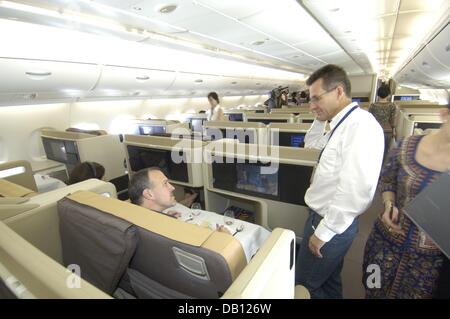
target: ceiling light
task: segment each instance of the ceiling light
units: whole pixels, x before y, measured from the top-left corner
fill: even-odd
[[[265,43],[265,41],[261,40],[259,41],[255,41],[251,43],[251,45],[256,46],[257,46],[261,45]]]
[[[173,4],[169,4],[171,5],[166,5],[159,8],[158,11],[163,14],[167,14],[171,13],[177,9],[177,5]]]
[[[146,75],[141,75],[143,76],[137,76],[136,79],[138,82],[144,82],[150,79],[150,77]]]

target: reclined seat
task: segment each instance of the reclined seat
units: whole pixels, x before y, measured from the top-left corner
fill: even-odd
[[[242,246],[233,236],[177,220],[166,215],[154,212],[130,203],[84,191],[79,191],[58,202],[64,265],[77,264],[81,266],[81,277],[110,294],[118,288],[137,298],[217,298],[222,296],[247,263]]]

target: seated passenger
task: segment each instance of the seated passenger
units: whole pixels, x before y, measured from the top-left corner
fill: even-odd
[[[248,262],[255,255],[261,246],[270,235],[270,231],[259,225],[236,219],[229,214],[223,215],[208,211],[203,210],[191,209],[177,202],[173,194],[174,188],[169,182],[167,178],[159,168],[154,167],[141,170],[137,172],[131,177],[128,190],[131,202],[153,211],[159,212],[181,220],[222,232],[231,234],[241,243]],[[184,201],[188,204],[194,200],[195,195],[187,195]],[[224,222],[227,226],[223,225]]]
[[[168,179],[160,169],[155,167],[140,170],[131,177],[128,190],[131,202],[135,204],[151,210],[165,214],[175,218],[180,218],[182,214],[180,211],[177,211],[177,206],[182,210],[186,209],[188,205],[191,205],[197,195],[196,193],[187,195],[185,199],[178,204],[173,193],[175,189],[170,183]],[[224,226],[218,226],[216,230],[230,233]]]
[[[77,165],[72,171],[69,178],[68,184],[70,185],[87,180],[92,178],[96,178],[102,180],[104,179],[105,175],[105,168],[101,164],[94,162],[84,162]]]

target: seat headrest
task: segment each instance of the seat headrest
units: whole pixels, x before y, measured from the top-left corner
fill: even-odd
[[[239,241],[231,235],[181,221],[130,203],[121,201],[117,199],[105,197],[98,194],[86,191],[79,191],[66,197],[71,200],[123,219],[146,230],[160,235],[167,238],[193,246],[205,248],[210,250],[222,256],[228,264],[233,278],[236,278],[247,263],[244,251]]]
[[[0,179],[0,197],[31,197],[37,195],[37,193],[32,190],[17,184],[11,182],[4,179]]]

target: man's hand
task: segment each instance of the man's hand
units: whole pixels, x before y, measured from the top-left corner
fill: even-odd
[[[168,214],[167,215],[177,218],[177,219],[181,217],[182,215],[182,214],[176,211],[170,211],[166,213]]]
[[[319,258],[323,258],[322,254],[321,254],[320,250],[325,243],[325,242],[321,240],[314,234],[310,237],[309,242],[309,248],[312,254],[317,257]]]

